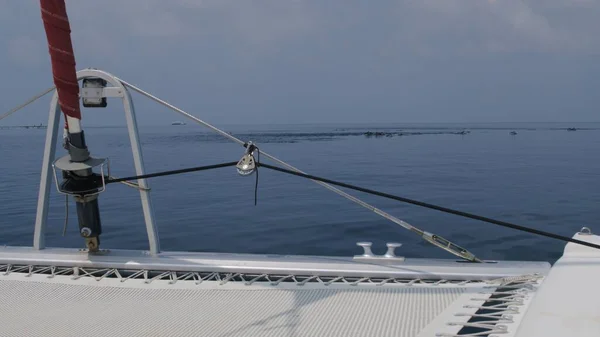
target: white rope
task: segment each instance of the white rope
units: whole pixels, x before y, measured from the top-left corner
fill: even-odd
[[[543,276],[537,273],[533,274],[527,274],[518,276],[506,277],[502,278],[494,279],[487,281],[488,284],[497,284],[501,286],[510,285],[515,286],[515,285],[520,287],[521,283],[529,284],[538,280]]]
[[[118,80],[124,85],[144,96],[204,126],[236,143],[243,146],[246,142],[198,118],[175,106],[119,78]],[[316,183],[341,196],[364,207],[385,218],[399,225],[420,235],[422,235],[423,231],[387,213],[329,184],[323,182],[312,180]],[[306,173],[295,167],[281,160],[276,157],[265,152],[261,149],[260,154],[289,169],[301,173],[306,174]]]
[[[55,89],[54,85],[53,87],[48,88],[36,95],[32,97],[28,100],[22,104],[16,107],[1,115],[0,116],[0,120],[1,120],[7,117],[39,99]]]
[[[468,309],[485,310],[489,312],[484,314],[458,312],[454,316],[458,317],[477,318],[487,318],[490,320],[482,320],[475,322],[448,322],[447,325],[452,326],[460,326],[464,328],[475,328],[483,331],[468,333],[446,333],[439,333],[435,336],[442,337],[479,336],[489,336],[508,333],[509,324],[514,323],[513,316],[519,314],[519,308],[525,305],[524,301],[528,297],[529,293],[535,291],[535,286],[542,277],[538,273],[518,276],[508,277],[485,281],[486,284],[497,283],[494,291],[487,293],[490,297],[484,298],[476,297],[469,300],[484,303],[476,305],[465,305],[462,307]],[[502,297],[492,298],[492,296],[504,296]]]

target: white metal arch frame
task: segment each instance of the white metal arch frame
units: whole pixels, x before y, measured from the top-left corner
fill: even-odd
[[[50,189],[52,185],[52,164],[56,155],[56,144],[59,131],[59,124],[61,112],[56,90],[51,100],[44,152],[36,215],[33,247],[37,250],[45,249],[45,239],[49,201]],[[104,88],[102,97],[117,97],[122,99],[124,108],[135,168],[137,176],[145,174],[142,151],[137,126],[134,105],[129,91],[117,77],[107,72],[95,69],[85,69],[77,72],[78,80],[89,78],[100,78],[113,86]],[[149,243],[150,254],[155,255],[160,252],[160,245],[148,183],[145,179],[139,179],[140,195]],[[82,89],[82,97],[86,96],[85,89]]]

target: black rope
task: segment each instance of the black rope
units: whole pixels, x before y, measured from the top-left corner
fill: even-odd
[[[266,164],[261,163],[260,166],[276,171],[310,179],[370,194],[394,200],[419,206],[439,211],[456,215],[481,221],[534,234],[582,245],[593,248],[600,249],[600,245],[595,244],[548,232],[522,226],[498,220],[465,212],[431,204],[411,199],[393,195],[373,190],[352,185],[311,175],[301,173]]]
[[[107,184],[120,182],[133,180],[149,178],[165,176],[179,174],[207,170],[220,168],[232,166],[236,166],[237,162],[229,162],[225,163],[205,166],[194,167],[190,168],[166,171],[135,176],[120,178],[110,179],[106,179],[105,182]]]
[[[256,178],[255,182],[254,199],[254,204],[256,207],[257,203],[257,199],[258,187],[259,178],[258,174],[259,174],[258,170],[260,165],[260,150],[257,146],[256,148],[257,154],[256,166],[255,170]]]

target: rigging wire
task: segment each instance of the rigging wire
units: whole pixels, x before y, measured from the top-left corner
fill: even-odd
[[[457,210],[428,203],[377,191],[337,181],[312,175],[305,174],[266,164],[260,164],[260,166],[276,171],[305,178],[324,182],[330,184],[378,196],[435,210],[464,217],[513,229],[551,238],[582,245],[593,248],[600,249],[600,245],[595,244],[580,240],[544,231],[518,225],[511,223]]]
[[[33,96],[22,104],[15,107],[11,109],[5,113],[1,115],[0,116],[0,120],[1,120],[9,116],[23,108],[36,101],[47,94],[54,90],[55,88],[56,87],[52,86]]]
[[[345,192],[340,189],[321,181],[315,180],[312,181],[331,191],[359,205],[416,234],[428,242],[457,256],[470,261],[480,261],[474,255],[464,248],[436,235],[422,230],[408,223]],[[236,137],[210,124],[163,100],[145,91],[138,87],[119,78],[117,78],[123,85],[145,97],[158,103],[210,129],[224,137],[240,145],[246,147],[247,143]],[[306,173],[295,167],[274,156],[262,151],[262,154],[273,161],[289,169],[299,173],[306,174]]]
[[[248,146],[246,142],[210,124],[167,102],[119,78],[118,79],[122,84],[136,92],[196,122],[210,129],[224,137],[236,143],[245,147]],[[395,217],[388,213],[365,202],[329,184],[317,180],[313,180],[314,182],[339,195],[391,221],[419,235],[423,235],[424,231],[411,225],[406,222]],[[266,152],[262,151],[262,155],[283,166],[291,170],[304,174],[306,173],[291,165]]]
[[[69,197],[68,195],[65,195],[65,220],[62,233],[63,238],[66,234],[67,229],[69,220],[69,205],[68,201]]]
[[[257,156],[255,172],[256,177],[255,178],[254,197],[254,204],[256,207],[257,203],[258,190],[259,176],[260,156],[260,149],[257,147],[256,146]]]
[[[411,225],[406,222],[395,217],[390,214],[363,201],[329,184],[315,180],[312,181],[339,195],[383,217],[420,236],[429,242],[458,256],[472,261],[475,257],[465,249],[461,247],[454,245],[456,249],[448,249],[449,243],[441,245],[431,240],[432,234]],[[117,78],[123,85],[156,102],[167,107],[176,112],[210,129],[224,137],[240,145],[246,147],[247,143],[236,137],[202,120],[151,94],[119,78]],[[55,89],[55,87],[52,87],[35,96],[30,100],[6,113],[1,119],[19,110]],[[262,152],[264,156],[283,166],[300,173],[305,173],[297,168],[265,152]],[[125,180],[124,178],[116,179],[111,179],[111,177],[107,177],[109,182],[120,182]],[[255,203],[257,200],[258,176],[255,185]]]

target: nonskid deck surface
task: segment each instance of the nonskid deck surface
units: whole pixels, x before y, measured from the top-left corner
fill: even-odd
[[[439,334],[451,336],[459,332],[483,306],[499,305],[488,300],[504,285],[513,284],[510,292],[517,290],[532,294],[550,267],[544,263],[526,263],[468,264],[439,260],[406,260],[401,263],[383,264],[331,257],[295,257],[227,254],[169,253],[156,257],[132,251],[117,251],[95,256],[69,249],[49,249],[45,252],[9,247],[0,249],[0,316],[5,323],[0,335],[80,336],[83,328],[87,336],[360,336],[432,336]],[[496,311],[504,314],[511,302],[519,309],[510,313],[515,317],[523,313],[531,296],[524,303],[521,298],[502,304]],[[486,329],[491,332],[500,324],[514,331],[517,326],[493,319]],[[540,275],[519,277],[528,272]],[[498,281],[499,274],[507,278]]]

